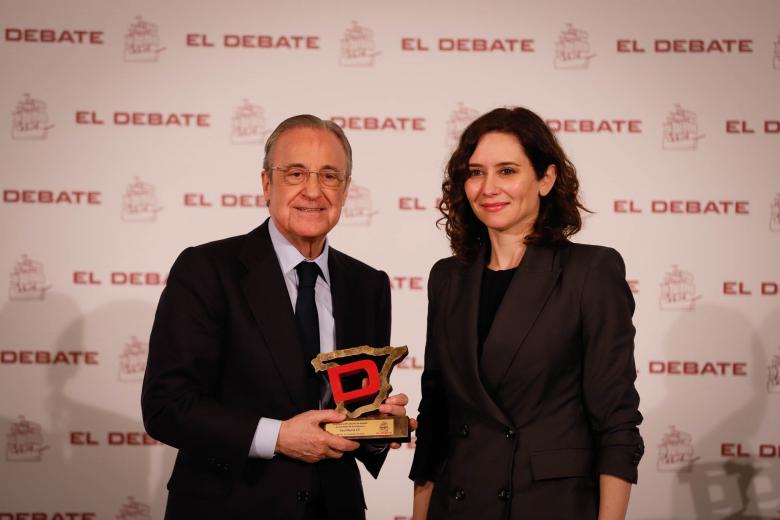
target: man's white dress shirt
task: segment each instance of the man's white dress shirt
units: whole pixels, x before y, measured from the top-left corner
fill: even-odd
[[[335,326],[328,265],[329,246],[326,238],[323,251],[313,262],[317,263],[322,273],[317,279],[315,287],[315,302],[317,310],[319,324],[320,352],[333,352],[335,343]],[[298,276],[295,267],[301,262],[307,260],[281,233],[274,224],[273,219],[269,219],[269,232],[273,248],[278,259],[290,299],[291,306],[294,312],[297,295]],[[281,424],[280,420],[263,417],[259,422],[249,453],[250,457],[271,459],[273,456]],[[296,348],[292,345],[282,347],[289,348]]]

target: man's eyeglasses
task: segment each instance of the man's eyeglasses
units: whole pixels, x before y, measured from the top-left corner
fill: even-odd
[[[289,167],[272,167],[271,170],[279,170],[283,175],[283,181],[289,185],[299,185],[308,181],[310,174],[316,175],[319,183],[322,187],[331,188],[339,188],[344,183],[346,176],[344,172],[328,168],[323,169],[319,171],[311,171],[301,167],[295,166]]]

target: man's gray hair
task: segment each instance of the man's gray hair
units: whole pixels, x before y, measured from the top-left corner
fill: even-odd
[[[265,154],[263,162],[263,169],[268,172],[270,177],[273,151],[277,141],[284,132],[297,128],[309,128],[329,131],[338,139],[344,150],[346,158],[346,175],[348,179],[351,175],[352,165],[352,149],[346,136],[340,126],[333,122],[328,120],[323,120],[316,116],[308,114],[303,114],[291,117],[281,122],[273,131],[268,138],[265,144]]]

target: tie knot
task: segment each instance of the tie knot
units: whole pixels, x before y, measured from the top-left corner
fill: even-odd
[[[321,272],[319,266],[314,262],[301,261],[295,268],[298,275],[298,287],[310,288],[314,287],[318,276]]]

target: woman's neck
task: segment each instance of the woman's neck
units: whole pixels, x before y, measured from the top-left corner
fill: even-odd
[[[526,250],[526,245],[524,242],[527,233],[517,233],[503,232],[488,230],[489,237],[491,245],[491,253],[488,268],[494,270],[503,270],[517,267],[520,263]]]

